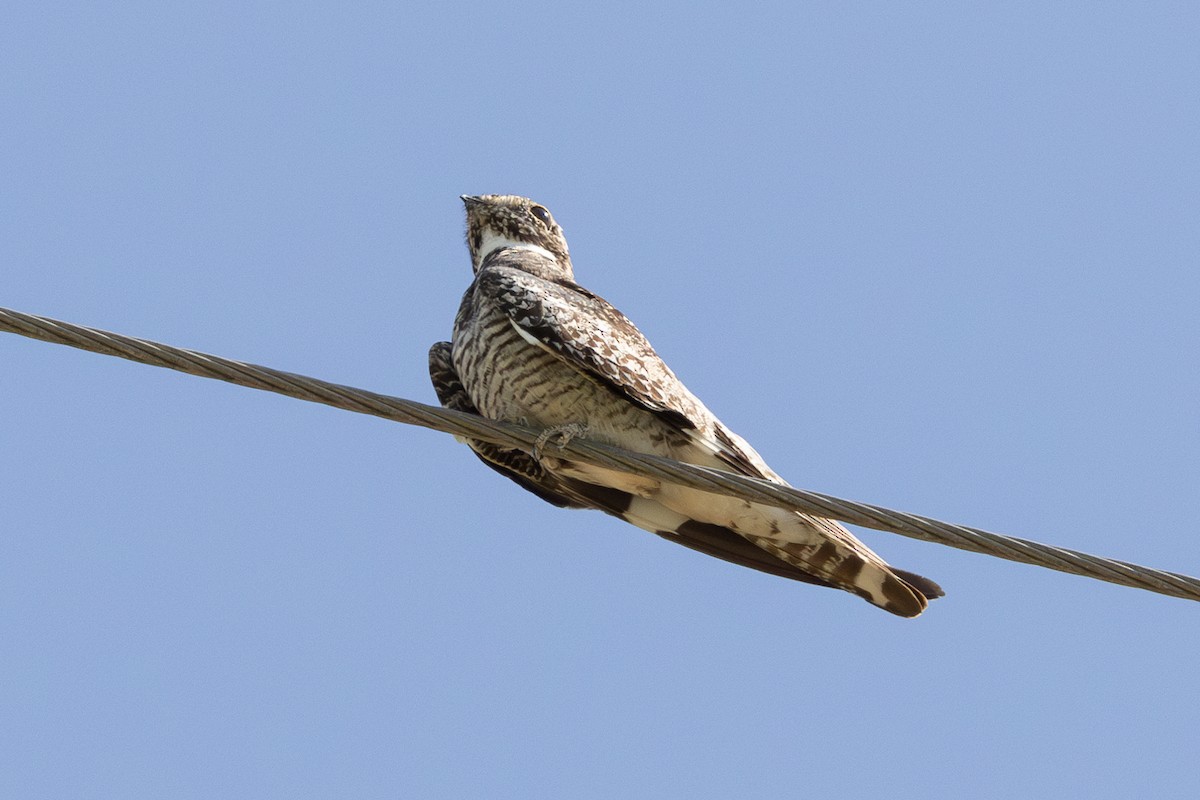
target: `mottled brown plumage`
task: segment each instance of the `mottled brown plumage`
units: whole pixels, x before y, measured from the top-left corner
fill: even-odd
[[[438,342],[430,351],[430,375],[443,405],[497,419],[550,429],[583,424],[587,437],[631,450],[784,483],[746,442],[723,425],[674,375],[635,326],[609,303],[576,283],[563,231],[544,207],[517,196],[464,197],[468,221],[467,237],[475,278],[459,306],[452,343]],[[941,590],[933,581],[892,568],[836,522],[543,455],[540,459],[524,452],[472,440],[469,444],[484,462],[548,502],[564,507],[599,509],[693,549],[765,572],[852,592],[901,617],[918,615]]]

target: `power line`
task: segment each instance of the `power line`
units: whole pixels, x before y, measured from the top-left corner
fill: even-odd
[[[649,455],[638,454],[575,437],[561,451],[579,461],[730,496],[812,514],[926,541],[1191,600],[1200,600],[1200,579],[941,521]],[[506,423],[269,368],[38,316],[0,308],[0,330],[33,338],[245,386],[461,436],[531,450],[542,431]]]

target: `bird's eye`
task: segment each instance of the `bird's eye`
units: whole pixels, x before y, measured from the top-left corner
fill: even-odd
[[[552,224],[552,219],[548,210],[544,207],[540,205],[533,205],[530,210],[532,214],[544,223],[548,225]]]

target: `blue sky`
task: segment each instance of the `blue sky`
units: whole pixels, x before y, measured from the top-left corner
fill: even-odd
[[[469,274],[459,193],[526,193],[550,207],[568,234],[579,280],[633,317],[691,388],[795,485],[1178,571],[1199,574],[1200,346],[1200,15],[1192,3],[766,4],[738,11],[721,5],[355,4],[239,3],[17,4],[0,23],[1,305],[430,402],[426,348],[446,337]],[[9,797],[914,797],[1195,797],[1197,605],[870,531],[861,536],[895,564],[938,579],[949,593],[917,621],[897,620],[845,594],[794,584],[705,558],[596,513],[559,511],[514,488],[444,435],[7,335],[0,337],[0,449],[8,458],[0,499],[0,794]]]

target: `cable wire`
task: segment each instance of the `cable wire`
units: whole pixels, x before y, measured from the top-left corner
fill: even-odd
[[[1181,598],[1200,601],[1200,579],[977,529],[658,457],[636,453],[575,437],[562,448],[562,453],[583,462],[703,490],[829,518],[939,544]],[[8,309],[0,308],[0,330],[50,342],[214,379],[469,438],[531,450],[542,431],[287,372]]]

